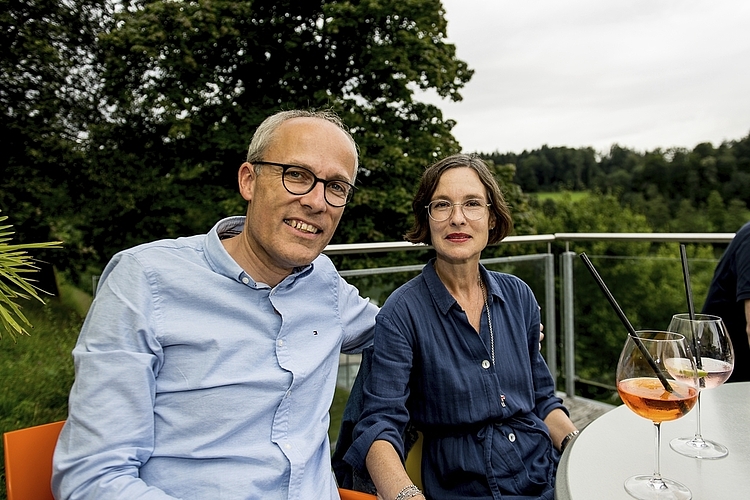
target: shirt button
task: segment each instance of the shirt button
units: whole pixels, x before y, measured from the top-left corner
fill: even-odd
[[[280,347],[282,347],[284,343],[284,341],[282,340],[278,340],[277,345]]]
[[[284,445],[285,449],[290,450],[292,448],[291,444],[288,443]]]
[[[510,433],[508,436],[508,438],[511,443],[515,442],[516,438],[516,437],[514,433]]]
[[[243,276],[242,281],[244,284],[248,284],[250,280],[249,279],[248,277],[244,277]]]
[[[488,369],[491,365],[491,364],[489,360],[483,360],[482,362],[482,366],[484,369]]]

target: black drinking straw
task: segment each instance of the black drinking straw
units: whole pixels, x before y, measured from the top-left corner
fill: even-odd
[[[686,250],[686,246],[684,244],[680,244],[680,250],[682,265],[685,286],[689,316],[691,323],[692,337],[693,351],[695,355],[697,369],[702,369],[702,362],[699,350],[699,340],[695,330],[696,326],[693,322],[695,321],[695,314],[690,279]],[[703,379],[701,379],[701,384],[703,387]]]
[[[647,361],[657,376],[667,392],[674,392],[671,386],[665,376],[661,371],[641,341],[632,325],[629,321],[593,265],[585,253],[579,255],[583,261],[617,314],[623,324],[627,328],[628,333]]]
[[[687,258],[686,251],[686,247],[684,244],[680,244],[680,250],[683,273],[689,313],[690,320],[693,321],[695,320],[695,316],[693,300],[690,282],[690,278]]]

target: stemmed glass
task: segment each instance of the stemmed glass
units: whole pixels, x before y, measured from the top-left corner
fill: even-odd
[[[699,392],[695,364],[684,336],[674,332],[639,331],[630,335],[623,348],[618,362],[616,375],[617,389],[622,400],[636,415],[652,420],[655,430],[655,467],[652,475],[638,475],[628,478],[624,484],[625,490],[633,497],[643,500],[689,500],[692,496],[689,489],[681,483],[662,477],[660,471],[660,426],[662,422],[680,418],[692,409],[696,403]]]
[[[684,313],[674,315],[667,330],[679,333],[685,336],[696,362],[700,390],[715,388],[725,382],[732,373],[734,364],[734,354],[732,344],[723,321],[720,317],[706,314],[695,314],[692,321],[689,314]],[[728,449],[724,445],[704,439],[701,433],[700,410],[700,393],[697,402],[697,429],[695,435],[691,437],[674,438],[670,443],[670,447],[675,451],[685,456],[703,459],[719,459],[728,455]]]

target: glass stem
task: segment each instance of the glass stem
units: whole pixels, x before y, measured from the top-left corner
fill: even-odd
[[[700,408],[701,391],[698,392],[696,406],[697,428],[695,438],[693,438],[697,441],[701,441],[703,440],[701,431],[701,427]]]
[[[655,464],[654,473],[652,479],[652,483],[662,483],[662,478],[660,472],[660,422],[654,422],[655,434]]]

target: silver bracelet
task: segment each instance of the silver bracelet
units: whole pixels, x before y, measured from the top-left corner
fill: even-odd
[[[565,436],[561,442],[560,451],[562,453],[572,440],[579,434],[579,430],[574,430]]]
[[[409,499],[422,494],[421,490],[417,486],[413,484],[402,489],[395,498],[394,500],[404,500]]]

